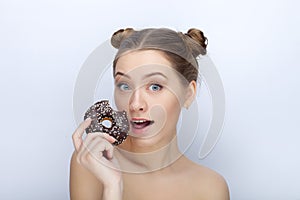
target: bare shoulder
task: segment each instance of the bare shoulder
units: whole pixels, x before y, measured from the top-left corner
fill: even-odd
[[[74,152],[71,159],[70,168],[70,199],[73,200],[98,200],[102,198],[102,187],[103,189],[101,182],[92,174],[78,163],[76,159],[77,154]]]
[[[189,169],[187,174],[193,182],[194,191],[198,191],[199,199],[221,200],[229,200],[230,198],[228,186],[224,177],[215,171],[206,167],[193,162],[187,158],[185,156],[184,158],[184,162],[189,166],[185,166]]]

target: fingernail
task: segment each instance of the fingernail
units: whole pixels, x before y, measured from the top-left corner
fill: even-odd
[[[116,139],[112,136],[107,133],[103,133],[105,134],[111,138],[112,140],[112,142],[114,142],[118,140]]]
[[[116,139],[115,138],[111,136],[111,138],[113,139],[113,143],[114,142],[118,140]]]

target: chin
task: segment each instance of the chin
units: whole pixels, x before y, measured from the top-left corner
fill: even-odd
[[[153,134],[149,133],[145,133],[137,136],[136,134],[130,133],[128,137],[128,141],[126,141],[127,144],[126,146],[133,150],[137,152],[149,152],[158,150],[166,146],[171,143],[173,139],[176,135],[176,130],[174,131],[167,131],[169,132],[161,131],[160,132]],[[129,146],[128,147],[127,145],[131,145]]]

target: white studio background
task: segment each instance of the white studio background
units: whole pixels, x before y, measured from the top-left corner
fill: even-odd
[[[299,59],[300,45],[300,29],[299,2],[295,0],[251,0],[241,1],[237,0],[219,1],[214,0],[198,1],[112,1],[89,0],[85,1],[31,0],[26,1],[2,0],[0,4],[0,83],[1,99],[0,109],[1,113],[0,166],[0,199],[9,200],[56,199],[63,200],[68,199],[69,160],[73,150],[71,135],[76,127],[73,116],[72,101],[74,84],[81,66],[90,53],[99,45],[110,37],[113,32],[121,28],[169,27],[184,32],[193,26],[202,29],[209,39],[208,51],[222,78],[226,96],[226,119],[221,138],[213,151],[203,160],[198,159],[199,146],[201,142],[198,137],[187,153],[190,158],[221,173],[227,180],[233,200],[264,200],[273,199],[300,200],[300,146],[299,123],[300,103],[299,85],[300,63]]]

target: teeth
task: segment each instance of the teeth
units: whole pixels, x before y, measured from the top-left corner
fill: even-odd
[[[147,121],[148,120],[132,120],[132,122],[137,123],[143,123]]]

